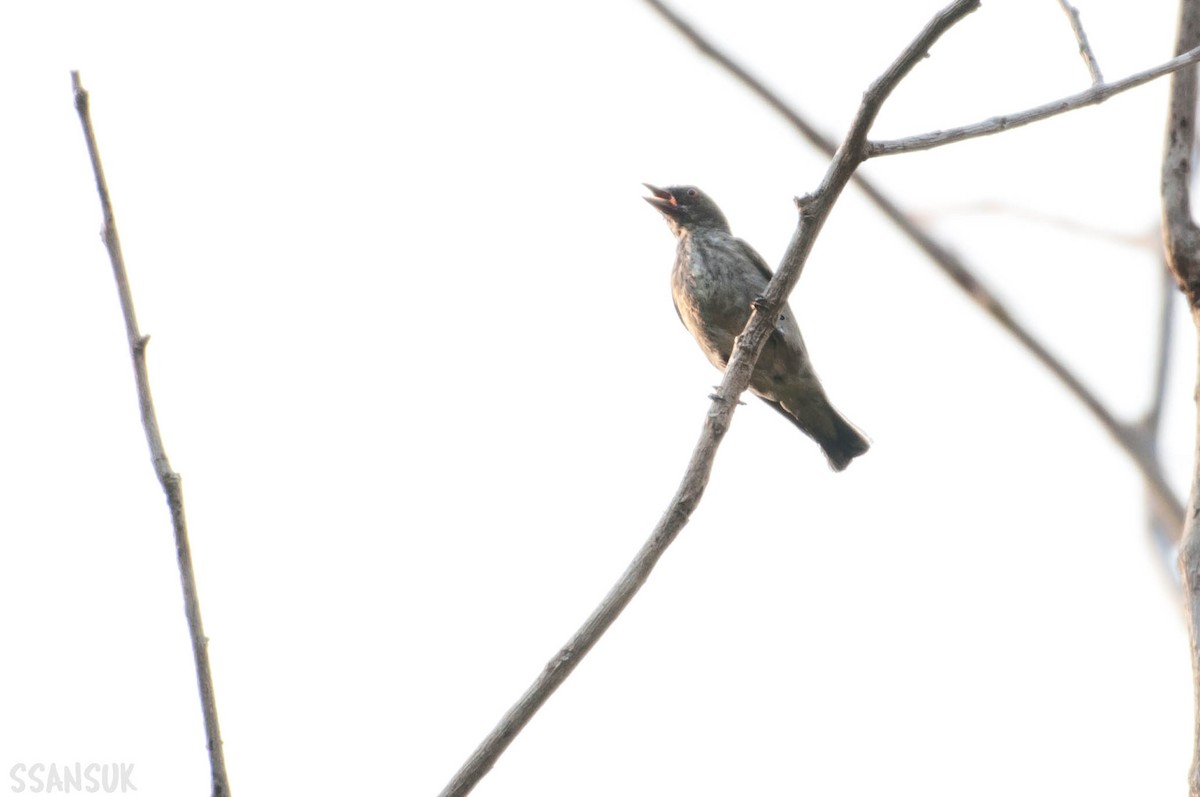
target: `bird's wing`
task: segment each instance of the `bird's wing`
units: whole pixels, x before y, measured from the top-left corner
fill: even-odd
[[[778,401],[759,396],[762,401],[774,409],[806,434],[810,434],[794,415],[790,412]]]
[[[739,238],[733,238],[738,246],[744,253],[768,282],[772,279],[773,273],[764,260],[750,244]]]
[[[785,305],[777,323],[771,334],[771,339],[777,339],[778,344],[790,351],[794,351],[800,358],[807,359],[807,354],[801,334],[789,308]],[[763,277],[769,283],[774,275],[763,259],[750,245],[741,239],[733,239]],[[780,411],[787,415],[786,410],[776,407]],[[763,294],[766,290],[766,284],[762,289]]]

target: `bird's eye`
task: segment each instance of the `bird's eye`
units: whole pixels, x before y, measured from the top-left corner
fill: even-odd
[[[687,191],[687,196],[694,198],[694,197],[698,196],[698,192],[696,189],[692,188]]]

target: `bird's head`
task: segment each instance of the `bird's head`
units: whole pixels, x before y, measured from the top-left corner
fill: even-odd
[[[723,214],[714,201],[699,189],[693,186],[674,186],[663,188],[643,183],[653,196],[643,198],[664,216],[677,236],[684,230],[706,229],[715,229],[728,233],[730,228]]]

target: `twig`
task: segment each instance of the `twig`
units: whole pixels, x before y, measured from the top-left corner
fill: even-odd
[[[799,222],[782,263],[767,288],[761,310],[757,305],[733,352],[705,420],[705,424],[682,481],[658,525],[614,588],[472,755],[443,791],[441,797],[459,797],[468,793],[485,774],[538,709],[585,656],[649,577],[654,565],[687,522],[705,490],[717,448],[729,426],[740,395],[748,387],[754,364],[793,285],[797,280],[814,241],[838,196],[861,161],[862,143],[881,106],[893,89],[945,31],[979,6],[979,0],[957,0],[937,15],[866,93],[844,144],[840,147],[821,184],[801,210]]]
[[[1101,71],[1082,24],[1079,11],[1066,0],[1059,0],[1059,4],[1068,17],[1075,37],[1079,47],[1079,52],[1087,67],[1091,76],[1093,85],[1100,85],[1104,83]]]
[[[993,134],[1023,126],[1084,107],[1101,103],[1113,96],[1200,62],[1200,48],[1194,48],[1164,63],[1111,83],[1096,85],[1082,92],[1020,112],[1000,116],[965,126],[931,132],[898,139],[872,142],[866,144],[868,157],[885,156],[930,149],[969,139]]]
[[[180,476],[172,470],[165,452],[150,391],[146,359],[146,348],[149,338],[139,332],[132,296],[116,226],[111,200],[103,170],[89,110],[89,95],[81,84],[79,71],[72,71],[71,75],[76,109],[81,121],[99,195],[104,220],[103,239],[109,254],[116,282],[133,364],[140,412],[155,472],[166,496],[174,531],[186,616],[192,644],[211,768],[213,797],[227,797],[230,793],[219,729],[214,690],[207,650],[207,642],[202,625],[195,579],[187,533]]]
[[[1138,468],[1154,501],[1153,506],[1168,530],[1181,530],[1183,522],[1183,505],[1164,479],[1158,462],[1147,457],[1143,448],[1129,431],[1059,358],[1053,355],[1026,327],[1016,320],[1002,300],[982,283],[959,257],[928,233],[894,201],[865,176],[857,171],[852,179],[874,205],[905,234],[969,298],[1011,335],[1085,406]],[[659,0],[644,0],[704,54],[713,59],[780,114],[817,149],[829,155],[834,153],[834,144],[780,97]]]
[[[1162,173],[1162,186],[1164,247],[1169,267],[1186,293],[1199,337],[1200,324],[1200,231],[1192,220],[1190,190],[1196,164],[1195,144],[1197,101],[1197,70],[1190,69],[1177,72],[1171,82],[1170,104]],[[1200,797],[1200,417],[1198,417],[1192,480],[1187,518],[1180,547],[1180,567],[1184,590],[1184,606],[1189,636],[1193,680],[1194,710],[1193,758],[1189,773],[1189,786],[1191,797]],[[1200,42],[1200,0],[1182,0],[1175,51],[1196,47]]]

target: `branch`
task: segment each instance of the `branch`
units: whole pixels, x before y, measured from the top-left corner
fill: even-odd
[[[1152,254],[1158,254],[1161,250],[1161,232],[1156,226],[1140,233],[1122,232],[1105,227],[1097,226],[1063,214],[1051,213],[992,200],[980,200],[975,202],[959,203],[925,208],[911,214],[914,219],[924,224],[964,214],[985,214],[1010,217],[1019,220],[1048,226],[1053,229],[1120,246],[1128,247]]]
[[[1192,218],[1190,195],[1190,182],[1195,172],[1195,154],[1197,87],[1197,77],[1195,69],[1175,73],[1171,86],[1171,106],[1164,155],[1162,178],[1164,241],[1168,265],[1186,294],[1193,309],[1200,308],[1200,231]],[[1200,11],[1194,10],[1195,2],[1185,0],[1182,6],[1178,47],[1200,38]]]
[[[1067,15],[1079,47],[1079,52],[1089,71],[1094,86],[1102,85],[1104,81],[1096,58],[1092,50],[1082,24],[1079,11],[1066,0],[1059,0],[1059,5]]]
[[[458,797],[470,792],[536,712],[600,638],[648,578],[656,562],[686,524],[706,488],[717,449],[730,424],[740,395],[748,387],[754,365],[794,284],[797,280],[821,226],[862,158],[862,144],[883,102],[903,77],[921,60],[939,37],[979,5],[979,0],[957,0],[936,16],[865,94],[846,140],[839,149],[818,190],[801,206],[799,223],[782,262],[734,348],[683,479],[662,518],[625,573],[602,602],[477,749],[441,793],[443,797]]]
[[[1177,536],[1183,524],[1183,505],[1164,479],[1158,462],[1150,458],[1126,425],[1122,424],[1064,363],[1054,355],[1024,326],[1014,317],[1003,302],[977,278],[963,260],[929,234],[893,200],[861,173],[855,173],[853,180],[875,206],[905,234],[972,301],[1010,334],[1081,402],[1137,467],[1153,500],[1154,511]],[[713,59],[785,118],[803,136],[819,150],[831,156],[835,145],[780,97],[659,0],[645,0],[661,16],[704,54]]]
[[[1173,320],[1176,297],[1176,288],[1169,269],[1165,263],[1160,263],[1161,267],[1160,305],[1158,323],[1157,342],[1152,392],[1150,404],[1138,423],[1138,427],[1143,430],[1153,451],[1157,449],[1167,389],[1172,343]]]
[[[828,156],[832,156],[836,148],[835,141],[823,134],[797,113],[782,99],[716,46],[688,22],[659,0],[644,0],[653,9],[704,55],[712,59],[783,117],[819,150]],[[856,175],[855,179],[860,185],[863,178]]]
[[[1020,112],[996,117],[969,125],[942,131],[936,131],[899,139],[867,143],[867,157],[885,156],[930,149],[969,139],[993,134],[1023,126],[1084,107],[1101,103],[1113,96],[1200,62],[1200,48],[1194,48],[1164,63],[1112,83],[1096,85],[1080,93]]]
[[[1160,281],[1160,302],[1154,372],[1150,402],[1135,428],[1141,439],[1146,458],[1158,463],[1163,413],[1166,396],[1172,348],[1173,317],[1177,299],[1176,284],[1164,262],[1159,267]],[[1169,565],[1166,572],[1173,590],[1180,590],[1180,574],[1176,564],[1179,540],[1183,532],[1183,518],[1162,514],[1151,490],[1147,489],[1148,529],[1155,548]]]
[[[76,109],[80,118],[98,190],[104,221],[102,236],[110,258],[117,287],[133,364],[139,407],[154,469],[166,496],[174,531],[186,616],[191,638],[210,761],[213,797],[226,797],[230,794],[219,729],[215,698],[207,650],[207,640],[203,630],[186,526],[180,475],[171,470],[163,445],[150,390],[146,360],[146,347],[150,337],[140,334],[118,235],[111,200],[101,162],[89,108],[89,95],[81,84],[79,72],[72,70],[71,75]]]
[[[1162,176],[1163,226],[1164,247],[1170,269],[1187,295],[1199,337],[1200,331],[1200,234],[1191,215],[1190,186],[1195,173],[1195,145],[1197,102],[1197,70],[1180,71],[1173,76]],[[1189,772],[1189,786],[1191,797],[1200,797],[1200,510],[1200,418],[1199,416],[1187,521],[1180,547],[1179,561],[1184,590],[1184,606],[1189,636],[1193,681],[1194,705],[1193,759]],[[1200,44],[1200,0],[1182,0],[1176,46],[1177,52]]]

